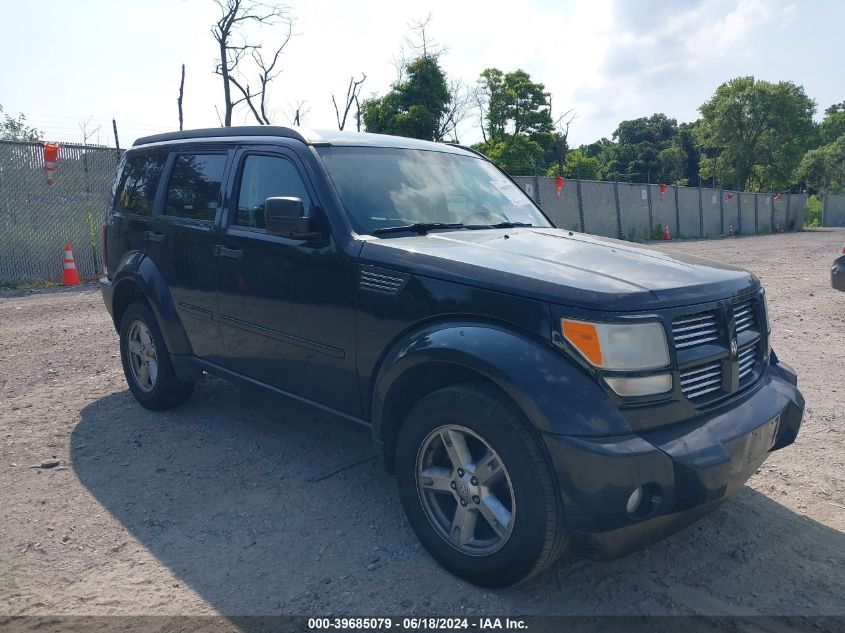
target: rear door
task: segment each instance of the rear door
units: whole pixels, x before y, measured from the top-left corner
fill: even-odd
[[[216,226],[215,222],[222,208],[221,188],[230,154],[225,148],[203,148],[188,148],[170,153],[165,170],[168,179],[160,190],[157,205],[160,212],[149,221],[145,237],[145,253],[154,261],[164,278],[195,355],[213,361],[218,360],[223,352],[223,341],[219,325],[214,321],[217,305],[214,250]]]
[[[231,177],[231,201],[224,232],[217,241],[219,317],[226,344],[225,367],[305,398],[354,415],[360,414],[360,402],[357,391],[354,356],[356,265],[337,245],[319,208],[319,202],[302,162],[291,149],[242,149],[236,157]],[[314,244],[272,235],[265,232],[263,204],[267,197],[292,196],[303,199],[305,212],[321,225],[324,238]]]

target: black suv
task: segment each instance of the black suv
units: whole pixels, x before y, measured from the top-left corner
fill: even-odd
[[[459,147],[390,136],[268,127],[246,127],[169,133],[141,139],[123,156],[114,186],[114,201],[104,232],[108,276],[102,280],[102,293],[120,336],[120,352],[129,387],[142,406],[159,410],[185,402],[202,372],[253,383],[367,426],[387,469],[396,474],[400,496],[412,527],[429,552],[449,571],[480,585],[504,586],[547,569],[564,551],[611,559],[688,524],[741,487],[769,453],[794,442],[805,408],[795,374],[771,351],[764,290],[755,276],[727,266],[556,228],[527,195],[483,156]]]

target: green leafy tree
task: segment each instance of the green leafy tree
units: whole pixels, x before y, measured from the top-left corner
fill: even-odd
[[[363,120],[366,130],[370,132],[403,136],[427,140],[438,140],[441,119],[446,116],[451,95],[445,74],[435,54],[425,54],[411,61],[404,67],[404,79],[394,84],[391,91],[382,97],[375,97],[367,100],[362,104]]]
[[[549,96],[542,83],[532,81],[529,74],[521,70],[505,73],[498,69],[490,68],[481,73],[479,84],[484,122],[482,128],[484,141],[474,147],[486,154],[501,168],[512,173],[528,173],[545,164],[544,153],[549,152],[553,156],[565,155],[567,148],[565,134],[556,131],[550,112]]]
[[[0,139],[5,140],[30,141],[37,141],[43,137],[43,132],[27,124],[25,115],[20,114],[15,118],[6,113],[0,104]]]
[[[796,173],[799,181],[805,183],[816,192],[823,192],[831,188],[834,192],[845,190],[845,132],[840,137],[831,143],[807,152],[801,160]]]
[[[833,142],[845,133],[845,101],[833,105],[825,110],[825,116],[820,126],[820,137],[823,144],[827,144]]]
[[[683,179],[686,162],[686,154],[675,142],[678,131],[677,121],[657,112],[651,116],[621,122],[612,136],[615,142],[602,148],[604,155],[601,160],[605,164],[606,178],[631,182],[643,182],[660,180],[674,182]]]
[[[790,182],[795,169],[811,142],[814,126],[812,118],[815,111],[815,102],[806,95],[802,87],[791,82],[771,83],[748,76],[733,79],[719,86],[712,98],[700,106],[701,119],[695,130],[700,144],[718,155],[716,167],[718,180],[742,191],[752,185],[759,190],[767,188],[784,187]],[[704,163],[701,167],[701,178],[708,178],[713,167]]]
[[[548,170],[547,175],[551,177],[562,176],[570,178],[578,178],[586,180],[601,180],[601,164],[595,156],[586,156],[582,148],[568,151],[565,161],[565,167],[562,173],[557,163],[553,164]]]

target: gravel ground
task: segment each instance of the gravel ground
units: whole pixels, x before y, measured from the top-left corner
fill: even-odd
[[[829,265],[845,241],[845,229],[821,229],[799,234],[671,244],[671,248],[754,270],[767,287],[773,323],[773,346],[782,360],[796,367],[807,403],[805,422],[796,444],[772,455],[741,493],[697,524],[647,549],[610,564],[572,560],[521,586],[496,592],[477,588],[444,573],[419,546],[401,511],[393,479],[372,459],[332,475],[334,469],[372,454],[367,431],[273,395],[210,378],[199,385],[191,401],[176,411],[155,414],[139,407],[127,391],[120,366],[116,336],[96,288],[0,292],[0,615],[115,614],[553,614],[845,614],[845,295],[829,288]],[[59,460],[51,469],[32,468],[47,459]]]

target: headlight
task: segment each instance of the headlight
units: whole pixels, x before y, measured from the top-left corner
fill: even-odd
[[[672,388],[672,375],[667,373],[648,376],[636,377],[606,377],[605,381],[619,396],[637,396],[654,395],[669,392]]]
[[[612,370],[646,370],[666,367],[669,363],[669,354],[666,336],[663,326],[657,322],[624,324],[620,323],[597,323],[565,319],[561,319],[561,329],[564,337],[592,366]]]

